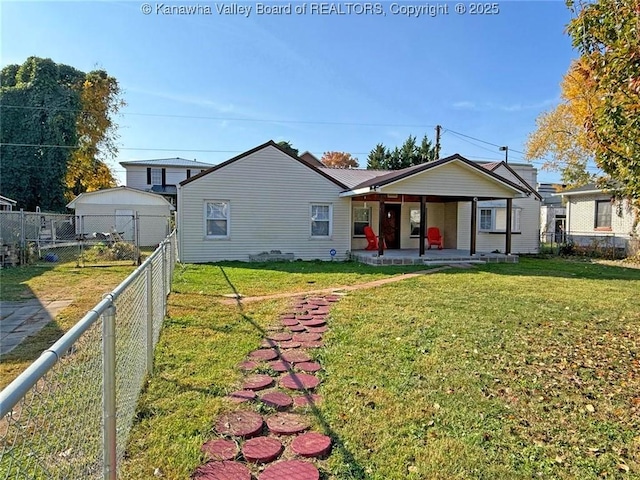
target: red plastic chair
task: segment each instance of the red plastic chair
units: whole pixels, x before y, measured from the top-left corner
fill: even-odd
[[[432,245],[437,245],[439,250],[443,250],[443,240],[442,236],[438,227],[429,227],[427,230],[427,237],[428,249],[430,249]]]
[[[378,238],[375,234],[370,226],[364,226],[364,233],[368,243],[365,250],[379,250]],[[386,246],[383,242],[383,247],[387,248]]]

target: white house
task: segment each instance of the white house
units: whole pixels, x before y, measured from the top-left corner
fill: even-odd
[[[165,199],[159,195],[122,186],[114,188],[85,193],[81,194],[68,204],[67,208],[74,209],[76,218],[76,234],[86,236],[95,232],[106,233],[112,233],[117,232],[126,241],[130,242],[137,241],[139,246],[154,246],[160,243],[169,233],[171,213],[175,208]]]
[[[18,202],[14,200],[4,196],[0,195],[0,211],[12,211],[15,207],[17,203]]]
[[[542,198],[540,213],[540,238],[542,242],[550,243],[551,242],[564,242],[566,229],[566,209],[561,197],[556,194],[566,185],[547,183],[538,184],[537,190]]]
[[[126,171],[126,186],[128,187],[159,194],[166,198],[172,205],[176,204],[177,186],[180,182],[200,173],[214,165],[189,159],[175,158],[140,160],[120,162],[120,165],[124,167]]]
[[[597,242],[603,242],[621,248],[628,248],[629,241],[632,235],[640,236],[640,225],[634,225],[634,213],[627,201],[618,201],[605,191],[591,183],[584,186],[563,191],[558,194],[565,201],[567,226],[566,231],[568,238],[575,243],[581,245],[588,245]]]
[[[424,254],[424,233],[427,227],[437,226],[443,234],[445,249],[466,249],[471,255],[481,250],[514,253],[538,252],[539,198],[530,186],[535,183],[535,171],[529,171],[527,179],[502,162],[483,166],[457,155],[396,171],[378,171],[319,167],[287,153],[274,142],[270,141],[180,183],[178,190],[178,234],[181,261],[194,263],[227,260],[248,260],[250,255],[273,251],[292,254],[297,259],[346,259],[350,252],[363,249],[368,245],[363,230],[368,225],[386,241],[380,243],[380,256],[386,250],[417,249]]]

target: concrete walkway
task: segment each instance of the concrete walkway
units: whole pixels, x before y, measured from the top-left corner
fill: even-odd
[[[65,300],[47,301],[43,304],[37,299],[23,301],[0,301],[0,356],[10,352],[26,338],[35,334],[55,318],[60,311],[72,303],[72,300]]]

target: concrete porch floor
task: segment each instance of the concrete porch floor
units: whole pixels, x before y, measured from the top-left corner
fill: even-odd
[[[377,251],[357,250],[350,252],[350,258],[362,263],[372,265],[441,265],[461,263],[517,263],[520,258],[516,255],[507,255],[499,253],[478,252],[474,255],[470,255],[468,250],[447,249],[439,250],[426,250],[424,256],[420,258],[418,249],[392,249],[390,250],[385,250],[383,256],[379,257]]]

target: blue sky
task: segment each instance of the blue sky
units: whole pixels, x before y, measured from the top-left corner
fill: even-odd
[[[124,172],[118,161],[179,156],[216,164],[271,139],[290,141],[297,149],[321,156],[325,150],[350,151],[364,168],[368,152],[379,142],[389,147],[400,146],[410,133],[420,138],[426,133],[433,141],[435,124],[443,125],[442,156],[458,152],[469,159],[499,160],[505,157],[496,146],[509,145],[509,161],[522,163],[525,138],[534,130],[536,117],[559,102],[559,84],[571,60],[577,56],[564,29],[571,16],[563,1],[499,1],[497,15],[459,14],[454,11],[456,2],[381,2],[381,15],[256,14],[257,2],[164,2],[165,6],[188,5],[211,8],[212,15],[164,15],[157,9],[164,3],[150,1],[152,14],[142,14],[142,1],[106,2],[1,2],[1,64],[23,63],[28,56],[46,57],[86,71],[101,67],[119,80],[127,105],[119,118],[120,154],[111,164],[123,184]],[[431,4],[441,10],[437,16],[409,17],[391,12],[393,3],[404,7]],[[216,9],[222,5],[252,6],[251,15],[219,15]],[[559,173],[539,171],[539,181],[558,181]],[[311,8],[312,2],[280,0],[277,4]]]

